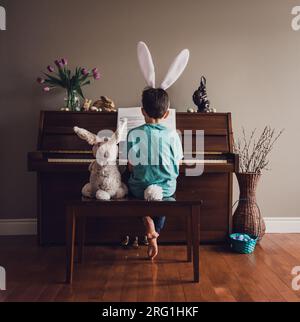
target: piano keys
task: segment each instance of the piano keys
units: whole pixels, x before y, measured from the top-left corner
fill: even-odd
[[[77,137],[72,130],[74,126],[85,128],[92,132],[96,133],[103,129],[115,130],[117,122],[117,113],[70,112],[41,111],[37,151],[28,154],[28,169],[37,173],[38,205],[38,231],[39,241],[41,245],[64,243],[65,228],[64,207],[65,200],[80,198],[83,185],[89,180],[88,166],[94,159],[89,145]],[[187,157],[181,162],[177,189],[180,194],[192,195],[204,200],[202,212],[200,220],[201,242],[215,242],[224,241],[231,229],[232,185],[232,177],[234,172],[238,170],[238,156],[233,153],[233,137],[230,113],[202,114],[177,113],[177,127],[183,134],[185,130],[191,130],[194,139],[196,130],[204,130],[204,151],[195,151],[195,145],[191,153],[191,157],[200,152],[204,156],[195,162],[204,165],[204,173],[200,176],[190,177],[185,175],[186,169],[194,166],[195,160]],[[104,219],[100,222],[91,220],[88,224],[87,240],[92,243],[118,242],[123,235],[143,236],[143,224],[136,218],[123,218],[116,225],[112,219]],[[172,242],[183,242],[185,238],[182,220],[170,218],[161,237],[161,241]],[[121,157],[119,162],[124,164],[125,160]]]

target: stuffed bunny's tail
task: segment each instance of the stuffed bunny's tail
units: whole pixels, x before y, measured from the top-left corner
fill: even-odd
[[[144,199],[148,201],[159,201],[163,199],[163,191],[161,187],[157,185],[150,185],[144,192]]]

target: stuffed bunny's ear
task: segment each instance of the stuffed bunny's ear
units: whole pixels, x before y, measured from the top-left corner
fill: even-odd
[[[74,131],[77,135],[77,136],[83,140],[87,141],[89,145],[94,145],[102,140],[96,135],[84,129],[78,127],[74,127]]]
[[[137,48],[138,59],[141,70],[144,77],[148,86],[154,88],[155,88],[155,69],[152,58],[151,54],[147,46],[144,42],[139,42]]]
[[[111,143],[116,144],[121,143],[119,142],[123,140],[121,139],[126,139],[127,127],[127,119],[124,119],[122,123],[121,122],[117,130],[113,135],[110,140]]]
[[[165,90],[167,89],[174,84],[181,75],[185,69],[188,63],[190,55],[189,49],[185,49],[177,56],[170,67],[166,76],[160,87],[161,88]]]

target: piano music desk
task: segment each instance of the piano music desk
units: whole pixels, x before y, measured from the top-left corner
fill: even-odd
[[[66,205],[66,283],[71,284],[73,279],[76,225],[78,224],[78,230],[79,234],[78,243],[78,262],[82,262],[85,239],[85,223],[87,217],[128,217],[133,216],[141,218],[152,214],[156,216],[176,216],[184,217],[186,222],[187,256],[187,262],[193,262],[194,276],[194,282],[199,282],[199,245],[200,241],[199,237],[200,213],[200,208],[203,201],[189,199],[177,196],[175,201],[147,201],[132,199],[101,201],[82,198],[82,200],[68,201]]]

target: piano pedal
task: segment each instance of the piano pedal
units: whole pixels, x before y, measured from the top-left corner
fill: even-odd
[[[135,237],[135,241],[134,239],[132,246],[134,249],[138,249],[139,247],[138,237]]]
[[[121,246],[124,247],[128,247],[130,239],[130,237],[129,236],[125,236],[123,240],[121,242]]]

